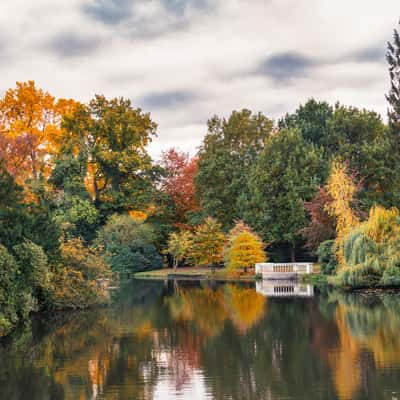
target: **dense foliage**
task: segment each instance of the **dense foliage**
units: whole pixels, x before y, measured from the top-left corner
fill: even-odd
[[[349,286],[368,285],[398,285],[399,251],[398,234],[400,193],[400,35],[395,31],[393,42],[388,44],[387,57],[391,84],[387,97],[389,107],[388,124],[374,111],[311,99],[276,122],[264,115],[245,109],[233,112],[226,118],[214,116],[208,121],[208,129],[197,154],[192,157],[176,149],[167,150],[156,164],[148,154],[147,147],[155,136],[157,126],[149,114],[133,106],[129,99],[97,96],[85,104],[69,99],[57,99],[31,82],[17,82],[16,87],[6,90],[0,101],[0,336],[8,332],[31,311],[49,308],[81,308],[105,302],[105,282],[112,276],[159,268],[168,264],[177,267],[185,264],[215,266],[225,264],[232,269],[247,268],[264,259],[266,250],[273,261],[318,257],[325,273],[334,274],[333,282]]]

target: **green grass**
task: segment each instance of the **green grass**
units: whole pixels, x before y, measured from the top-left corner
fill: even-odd
[[[216,269],[214,274],[209,267],[183,267],[175,270],[171,268],[165,268],[157,270],[141,272],[134,274],[134,278],[149,279],[160,279],[164,280],[169,278],[172,275],[177,278],[181,278],[190,279],[190,278],[197,279],[220,280],[254,280],[255,278],[254,274],[250,274],[246,275],[232,277],[228,276],[227,270],[225,268],[221,269]]]

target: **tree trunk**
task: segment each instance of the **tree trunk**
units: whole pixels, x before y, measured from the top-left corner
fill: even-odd
[[[293,243],[292,242],[290,248],[291,258],[291,262],[295,262],[295,244]]]

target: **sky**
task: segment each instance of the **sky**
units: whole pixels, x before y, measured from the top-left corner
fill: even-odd
[[[158,123],[158,134],[148,150],[157,159],[163,151],[173,146],[194,155],[207,129],[207,120],[214,115],[228,117],[232,110],[247,108],[276,120],[287,112],[292,112],[310,97],[375,110],[385,117],[387,108],[385,94],[390,86],[385,58],[386,42],[391,38],[400,16],[400,0],[115,0],[0,0],[0,94],[20,81],[35,80],[36,84],[55,96],[87,101],[97,93],[109,97],[122,96],[131,99],[134,106],[151,113],[153,120]]]

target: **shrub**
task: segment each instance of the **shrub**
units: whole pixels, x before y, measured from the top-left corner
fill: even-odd
[[[337,263],[334,252],[334,240],[329,240],[322,242],[319,246],[317,250],[318,261],[321,265],[321,270],[322,274],[327,275],[331,275],[335,273],[337,267]]]
[[[31,297],[28,291],[21,284],[19,280],[19,270],[18,265],[15,259],[4,246],[0,245],[0,330],[0,337],[9,333],[11,329],[15,326],[20,318],[26,318],[33,306]]]
[[[25,286],[31,288],[33,296],[40,301],[43,300],[46,293],[50,288],[51,278],[51,274],[49,269],[47,257],[42,248],[29,240],[26,240],[20,244],[13,247],[13,250],[17,261],[20,267],[21,276],[24,281]]]
[[[106,224],[99,233],[97,241],[97,245],[101,246],[104,250],[105,257],[110,264],[114,272],[136,272],[162,268],[162,258],[155,247],[156,237],[152,228],[149,224],[134,219],[128,215],[119,216],[115,215],[108,220]]]
[[[70,308],[74,309],[79,308],[83,309],[106,301],[107,296],[103,288],[99,285],[98,280],[103,278],[107,278],[110,274],[109,267],[100,255],[98,250],[84,246],[81,239],[73,239],[66,242],[62,245],[61,259],[61,263],[53,277],[53,285],[54,289],[51,301],[53,307],[58,308]]]

